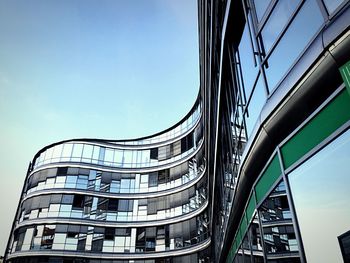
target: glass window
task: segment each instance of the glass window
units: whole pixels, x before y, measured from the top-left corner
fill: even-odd
[[[264,262],[262,254],[263,254],[262,239],[260,234],[258,217],[256,213],[251,223],[248,231],[248,235],[251,243],[251,248],[253,256],[253,262],[257,263],[261,263]]]
[[[100,147],[100,150],[98,160],[99,160],[99,164],[103,164],[103,162],[105,158],[105,152],[106,148],[104,147]]]
[[[304,163],[298,168],[289,174],[290,185],[300,229],[306,256],[307,262],[343,262],[340,247],[338,241],[338,237],[349,230],[350,224],[350,211],[349,207],[350,199],[350,193],[349,188],[350,184],[349,167],[350,145],[350,131],[347,131],[333,142],[323,149],[310,159]]]
[[[257,83],[253,94],[248,107],[248,115],[246,115],[246,124],[248,136],[250,136],[256,122],[260,114],[261,110],[264,105],[266,101],[266,95],[265,88],[263,84],[262,77],[260,76]]]
[[[122,163],[127,164],[131,164],[132,160],[132,151],[130,150],[124,150],[124,162]]]
[[[84,144],[74,144],[72,155],[72,160],[75,161],[80,161],[82,155],[83,145]]]
[[[52,249],[54,249],[63,250],[65,245],[66,235],[66,233],[56,233],[54,237],[53,246],[52,244]]]
[[[73,197],[75,196],[71,195],[63,195],[62,199],[62,203],[65,204],[72,204],[73,202]]]
[[[31,243],[34,231],[34,228],[28,228],[26,231],[22,247],[22,250],[29,250],[31,246]]]
[[[327,9],[330,14],[334,12],[344,1],[345,3],[345,0],[324,0],[325,6],[326,4]]]
[[[262,31],[262,36],[264,44],[265,51],[267,54],[272,45],[275,41],[288,21],[298,5],[300,1],[294,0],[284,0],[278,2],[271,15],[265,25]]]
[[[246,23],[243,33],[241,41],[238,49],[239,51],[239,55],[243,76],[244,87],[245,93],[247,97],[248,98],[253,88],[253,85],[256,78],[256,76],[258,72],[258,67],[254,65],[254,56],[253,51],[251,45],[249,31],[248,26]]]
[[[97,163],[99,157],[100,147],[98,146],[94,146],[92,159],[94,160],[93,163]]]
[[[72,208],[72,205],[70,205],[62,204],[60,207],[59,217],[70,217],[71,212]]]
[[[90,161],[90,160],[92,157],[93,150],[93,146],[91,145],[86,144],[84,145],[83,154],[83,161]]]
[[[51,249],[52,247],[53,242],[55,234],[55,225],[45,225],[45,227],[43,228],[41,244],[41,248],[47,249]]]
[[[130,188],[130,181],[132,180],[128,179],[121,179],[121,183],[120,190],[121,193],[128,193]]]
[[[289,212],[290,211],[285,189],[283,180],[270,194],[259,208],[260,217],[262,222],[263,238],[266,252],[270,255],[280,255],[289,256],[293,257],[298,256],[298,246],[294,229],[292,220],[290,216],[284,217],[285,211]]]
[[[53,149],[53,153],[52,158],[55,159],[59,159],[61,157],[62,149],[63,148],[62,145],[56,145]]]
[[[268,6],[271,1],[272,0],[254,0],[254,4],[256,12],[257,17],[259,22],[260,22],[264,14],[265,13]]]
[[[114,163],[121,164],[123,160],[123,151],[121,150],[115,150],[114,153],[115,151],[114,156]]]
[[[276,85],[301,53],[323,23],[324,20],[316,0],[309,0],[304,3],[301,9],[292,22],[285,34],[268,60],[268,67],[266,68],[266,72],[269,89],[271,92],[275,87]]]
[[[79,175],[78,178],[76,188],[79,189],[87,189],[88,183],[88,176],[83,175]]]
[[[59,188],[63,188],[65,183],[66,177],[67,176],[57,176],[56,178],[55,187]]]
[[[107,165],[110,165],[113,161],[114,155],[114,151],[111,149],[107,148],[105,151],[105,154],[104,159],[106,163],[107,161]]]
[[[73,144],[66,143],[68,144],[64,144],[62,153],[62,157],[65,158],[62,160],[69,160],[71,156],[72,152]]]
[[[74,188],[76,187],[77,177],[78,176],[67,176],[66,178],[66,182],[65,187],[68,188]]]

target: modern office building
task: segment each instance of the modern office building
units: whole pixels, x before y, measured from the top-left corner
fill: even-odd
[[[66,262],[89,262],[93,263],[130,262],[140,263],[165,262],[193,262],[207,258],[206,249],[210,243],[208,224],[207,176],[205,159],[203,153],[204,146],[201,110],[201,101],[199,96],[195,105],[186,117],[173,127],[154,136],[126,141],[114,141],[83,139],[64,141],[47,146],[36,154],[30,165],[7,249],[6,262]]]
[[[30,165],[6,252],[6,262],[85,262],[90,263],[143,262],[267,262],[271,263],[318,262],[349,262],[350,254],[350,176],[349,172],[350,152],[350,2],[343,0],[198,0],[199,16],[200,93],[194,107],[184,119],[164,132],[146,138],[124,141],[113,141],[85,139],[65,141],[51,145],[39,151]]]
[[[199,0],[199,16],[201,87],[203,91],[203,115],[206,119],[205,126],[207,169],[209,174],[210,230],[212,239],[211,246],[211,258],[213,262],[343,262],[349,262],[350,198],[350,178],[349,174],[350,152],[350,85],[350,2],[343,0],[219,0]]]

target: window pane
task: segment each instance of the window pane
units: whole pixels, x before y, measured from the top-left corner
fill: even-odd
[[[275,88],[275,86],[280,80],[297,58],[323,23],[324,22],[323,17],[316,1],[316,0],[305,1],[303,6],[293,21],[285,34],[268,60],[268,67],[266,70],[267,79],[270,92]]]
[[[350,212],[349,206],[350,200],[350,196],[349,187],[350,183],[349,168],[350,144],[350,131],[348,131],[303,164],[289,175],[290,184],[301,233],[306,255],[307,262],[343,262],[342,256],[337,237],[341,235],[349,230]]]
[[[72,152],[72,146],[74,145],[70,144],[64,144],[62,155],[62,157],[70,158],[69,157],[71,156]]]
[[[271,0],[254,0],[255,10],[256,8],[256,14],[259,22],[260,22],[269,4]]]
[[[246,24],[239,47],[239,54],[243,75],[243,79],[245,92],[247,97],[249,97],[250,93],[251,93],[256,76],[259,68],[254,65],[254,56],[253,51],[251,47],[248,25]]]
[[[84,144],[86,145],[84,145],[83,154],[83,158],[90,159],[91,159],[93,150],[93,146],[91,145]]]
[[[290,18],[293,12],[294,12],[300,1],[294,0],[284,0],[278,2],[265,26],[262,31],[262,35],[264,43],[265,52],[268,53],[272,45],[275,41],[277,37],[285,26],[287,22]]]
[[[249,117],[246,117],[246,123],[248,136],[250,136],[256,122],[258,118],[262,108],[265,104],[266,98],[265,88],[263,84],[262,77],[260,76],[253,94],[251,99],[249,103],[248,110]]]
[[[84,144],[74,144],[73,150],[72,157],[77,159],[79,160],[82,155],[83,145]]]
[[[339,6],[345,1],[343,0],[324,0],[324,2],[326,6],[329,13],[333,13],[336,9]]]

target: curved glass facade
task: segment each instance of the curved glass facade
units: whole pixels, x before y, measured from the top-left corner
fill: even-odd
[[[201,86],[205,97],[204,110],[209,121],[205,127],[207,167],[211,176],[209,177],[211,248],[211,258],[213,262],[262,262],[266,263],[319,262],[349,262],[349,251],[350,216],[348,201],[350,196],[344,188],[348,187],[349,181],[344,175],[344,171],[349,168],[349,158],[350,96],[350,2],[346,0],[225,0],[221,1],[199,0],[199,21]]]
[[[174,127],[153,136],[125,141],[114,140],[82,139],[65,141],[48,146],[35,155],[28,172],[6,254],[7,262],[144,263],[196,262],[241,263],[246,262],[269,263],[346,262],[350,259],[349,238],[350,234],[349,191],[350,103],[350,0],[255,0],[223,1],[199,0],[200,95],[190,113]]]
[[[208,257],[206,250],[210,243],[208,224],[208,191],[206,162],[203,150],[203,125],[201,117],[201,104],[198,100],[190,113],[178,124],[161,134],[131,141],[85,140],[73,140],[56,143],[46,147],[37,153],[29,169],[12,234],[7,256],[8,262],[69,262],[113,262],[150,262],[188,262],[204,260]],[[72,256],[79,259],[70,261]]]

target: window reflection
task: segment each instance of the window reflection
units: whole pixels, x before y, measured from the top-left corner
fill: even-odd
[[[342,256],[337,237],[349,230],[350,211],[349,206],[350,198],[349,187],[350,183],[349,168],[350,144],[350,131],[348,131],[341,136],[295,170],[289,174],[289,178],[291,189],[299,224],[307,261],[310,262],[342,262]]]
[[[323,23],[324,20],[316,0],[310,0],[304,2],[303,6],[294,19],[274,51],[271,55],[266,66],[266,72],[269,89],[271,92],[275,87],[276,85],[291,66],[296,59],[304,49]]]
[[[105,166],[116,167],[134,168],[158,166],[181,160],[197,150],[198,146],[203,142],[202,124],[198,124],[196,128],[182,139],[167,145],[156,148],[153,148],[145,150],[118,149],[93,145],[86,143],[65,143],[49,148],[40,154],[40,155],[35,161],[34,169],[42,165],[57,162],[79,162],[96,164]]]
[[[56,188],[87,189],[93,191],[116,193],[128,193],[151,192],[160,191],[177,187],[190,182],[202,174],[205,168],[205,163],[203,162],[202,151],[199,151],[193,159],[171,168],[147,174],[134,174],[126,175],[122,178],[122,173],[117,173],[103,172],[95,170],[61,167],[57,169],[55,168],[46,169],[31,175],[27,187],[27,194],[40,190]],[[140,177],[140,181],[138,181],[137,177]]]
[[[278,1],[273,11],[265,25],[263,29],[261,34],[263,39],[265,52],[268,53],[268,52],[282,30],[286,25],[288,21],[298,5],[300,1],[296,0],[285,0],[281,1]]]
[[[160,226],[141,228],[119,228],[78,225],[56,224],[58,225],[38,225],[34,227],[21,227],[15,234],[12,246],[16,251],[31,250],[40,250],[44,249],[99,252],[128,253],[156,251],[164,251],[178,249],[195,245],[204,241],[208,238],[206,226],[206,216],[202,215],[186,221],[175,224]]]
[[[264,14],[265,13],[268,6],[271,1],[272,0],[254,0],[254,4],[257,17],[259,22],[260,22]]]
[[[324,2],[329,13],[331,14],[344,2],[346,1],[344,0],[324,0]]]
[[[268,257],[272,258],[276,256],[281,255],[286,258],[294,258],[299,256],[298,250],[298,246],[291,216],[284,183],[282,180],[266,199],[259,208],[260,220],[261,218],[264,244],[266,253],[267,253]]]
[[[257,121],[260,114],[261,110],[264,105],[266,101],[266,96],[265,87],[263,83],[263,79],[260,75],[250,101],[248,107],[246,114],[246,124],[248,137],[251,136],[252,131],[256,122]]]

